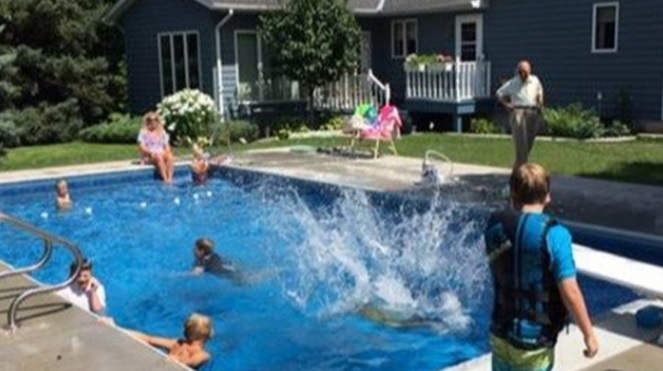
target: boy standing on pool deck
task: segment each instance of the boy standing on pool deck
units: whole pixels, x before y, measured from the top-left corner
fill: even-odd
[[[510,194],[514,210],[496,212],[491,215],[485,233],[486,253],[489,261],[494,288],[494,302],[490,330],[490,342],[492,350],[492,371],[523,370],[537,371],[552,370],[554,363],[554,348],[559,333],[567,323],[568,313],[572,315],[584,338],[585,347],[584,354],[590,358],[595,356],[599,347],[581,291],[576,280],[576,270],[572,252],[572,242],[570,232],[542,211],[550,201],[550,177],[540,165],[528,163],[513,170],[510,180]]]

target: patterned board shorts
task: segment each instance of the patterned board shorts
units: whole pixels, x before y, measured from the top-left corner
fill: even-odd
[[[491,335],[490,341],[492,352],[492,371],[552,371],[554,363],[554,348],[543,348],[535,350],[525,350],[519,349],[510,344],[507,340]]]

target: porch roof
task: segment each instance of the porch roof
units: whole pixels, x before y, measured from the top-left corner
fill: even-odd
[[[348,0],[348,6],[357,14],[389,15],[412,14],[439,11],[461,10],[477,8],[481,8],[487,6],[488,0]],[[282,1],[277,0],[193,0],[212,10],[227,10],[231,9],[239,11],[261,11],[278,8]],[[117,21],[125,11],[129,10],[136,0],[118,0],[105,16],[106,19],[113,22]]]

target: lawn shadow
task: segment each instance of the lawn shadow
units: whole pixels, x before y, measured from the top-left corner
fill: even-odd
[[[626,161],[616,164],[608,170],[597,172],[584,172],[576,175],[590,178],[598,178],[606,180],[616,181],[628,183],[634,183],[658,186],[663,186],[663,158],[660,162],[648,162],[638,161],[632,162]]]

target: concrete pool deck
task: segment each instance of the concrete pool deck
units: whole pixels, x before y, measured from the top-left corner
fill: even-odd
[[[95,322],[94,318],[71,307],[57,313],[29,320],[15,335],[2,337],[4,363],[0,369],[18,369],[22,358],[30,356],[49,366],[37,369],[70,370],[74,364],[82,369],[170,369],[172,362],[149,363],[156,354],[123,334],[112,335],[116,330]],[[377,159],[357,159],[316,153],[301,147],[297,152],[281,149],[258,151],[238,154],[231,166],[268,173],[374,190],[398,192],[427,192],[413,185],[420,177],[421,159],[388,156]],[[566,220],[654,235],[663,237],[663,188],[564,176],[553,176],[553,198],[552,213]],[[649,302],[639,301],[614,310],[599,319],[597,325],[602,348],[598,358],[591,360],[584,359],[581,354],[582,338],[572,326],[569,335],[561,335],[558,353],[558,370],[658,370],[663,359],[663,348],[648,344],[663,330],[660,326],[652,332],[636,331],[633,311]],[[453,186],[444,186],[440,191],[479,201],[504,202],[498,193],[507,183],[509,169],[460,164],[454,164],[453,175],[459,179]],[[145,168],[123,161],[110,163],[0,173],[0,183],[53,178]],[[74,344],[73,339],[92,332],[95,341],[86,342],[87,353],[70,351],[67,358],[72,364],[56,363],[47,351],[55,344]],[[464,370],[485,370],[490,360],[484,357],[456,368]],[[60,321],[71,324],[65,327],[80,326],[80,331],[61,331]],[[0,290],[11,289],[10,280],[0,281]],[[58,300],[54,295],[45,295],[31,300]],[[36,332],[49,334],[41,341],[35,342]],[[112,348],[113,356],[106,346],[106,341],[119,345]],[[107,360],[108,364],[100,365],[101,360]],[[63,316],[70,316],[70,320],[62,320]],[[38,355],[34,349],[45,351]],[[3,303],[6,314],[7,299]]]

